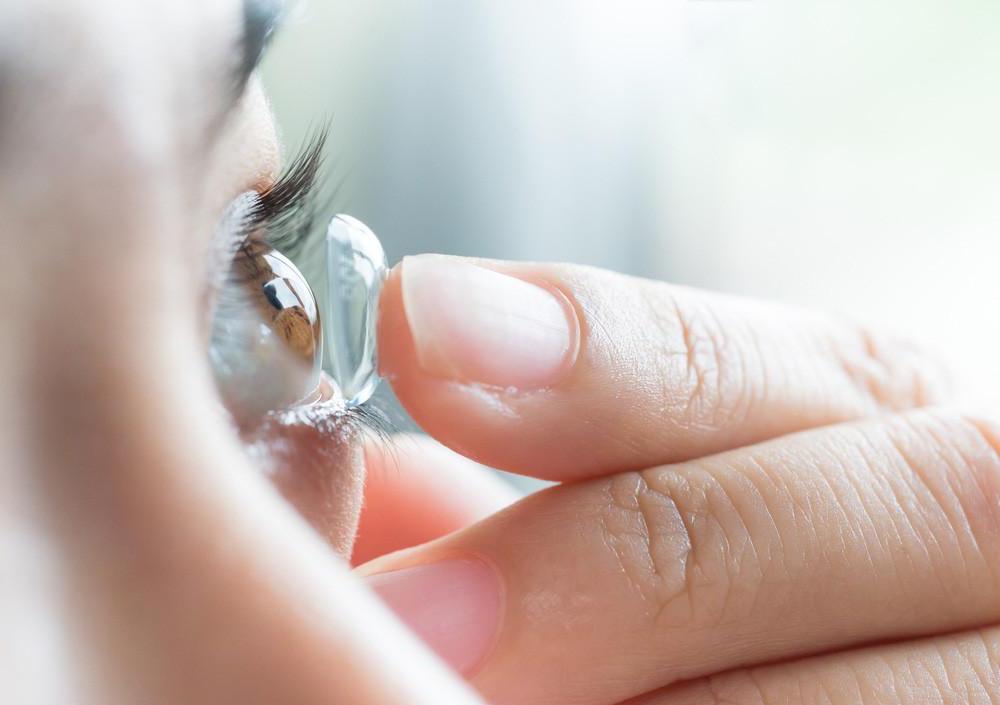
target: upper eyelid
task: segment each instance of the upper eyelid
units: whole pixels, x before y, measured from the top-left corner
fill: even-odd
[[[319,216],[316,192],[329,126],[325,125],[316,131],[282,172],[275,182],[263,191],[247,191],[236,197],[227,207],[216,228],[209,266],[211,274],[210,284],[212,291],[219,291],[229,280],[232,265],[239,252],[254,240],[293,257],[317,230],[315,220]]]
[[[316,219],[325,204],[319,201],[320,174],[324,165],[325,150],[329,129],[329,122],[316,129],[284,169],[278,179],[264,191],[258,194],[245,225],[245,233],[264,225],[269,226],[266,235],[267,242],[276,249],[294,257],[298,250],[316,231]]]

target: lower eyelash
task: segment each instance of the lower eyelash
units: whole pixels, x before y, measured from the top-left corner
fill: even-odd
[[[323,402],[271,412],[265,417],[260,426],[254,429],[255,436],[270,423],[280,426],[293,426],[303,424],[315,427],[327,435],[339,435],[348,438],[361,434],[379,441],[379,447],[391,452],[393,448],[393,437],[397,429],[385,411],[367,403],[361,406],[348,407],[336,402]]]

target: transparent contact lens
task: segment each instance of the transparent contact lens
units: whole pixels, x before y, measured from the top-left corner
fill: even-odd
[[[220,392],[226,405],[240,421],[252,420],[272,410],[289,407],[310,398],[320,386],[323,343],[319,310],[311,288],[294,264],[280,253],[263,244],[247,245],[233,262],[230,278],[220,292],[213,324],[210,358]]]
[[[322,253],[310,248],[301,259],[310,272],[314,289],[294,263],[271,246],[260,234],[245,239],[229,258],[229,271],[218,281],[216,304],[213,311],[209,356],[222,401],[240,425],[250,425],[271,412],[338,398],[346,406],[359,406],[370,398],[378,386],[376,332],[379,298],[387,272],[386,256],[375,234],[356,218],[339,214],[332,219],[321,241]]]
[[[387,271],[386,257],[378,238],[366,225],[351,216],[340,214],[331,219],[325,238],[326,278],[323,330],[324,367],[339,387],[347,406],[361,405],[372,396],[379,382],[376,355],[376,337],[378,302]]]

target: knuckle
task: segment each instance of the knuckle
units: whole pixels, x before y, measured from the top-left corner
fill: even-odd
[[[657,284],[640,288],[645,318],[652,323],[650,349],[664,351],[654,359],[661,365],[659,378],[663,381],[662,396],[672,418],[684,419],[691,426],[712,425],[745,419],[754,396],[749,372],[753,362],[749,354],[756,346],[739,344],[740,327],[732,321],[720,321],[714,305],[700,297],[690,296],[683,288]]]
[[[703,629],[713,627],[747,612],[756,601],[764,580],[760,555],[775,556],[774,546],[761,551],[744,518],[760,510],[760,500],[747,494],[756,492],[750,484],[718,481],[719,467],[712,472],[695,464],[623,474],[610,479],[608,507],[602,519],[607,545],[614,553],[621,569],[644,599],[652,623],[661,628]]]
[[[878,333],[867,327],[856,325],[845,343],[834,345],[840,365],[846,375],[860,389],[864,391],[876,407],[890,409],[902,409],[927,406],[947,398],[953,385],[946,366],[927,351],[905,339]]]

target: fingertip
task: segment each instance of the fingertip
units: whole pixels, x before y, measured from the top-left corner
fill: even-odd
[[[547,283],[520,276],[518,271],[491,268],[479,261],[440,255],[421,255],[405,258],[392,274],[399,293],[394,303],[408,329],[414,361],[426,375],[441,379],[528,391],[543,389],[552,385],[571,367],[579,348],[579,324],[575,310],[564,294]]]
[[[410,288],[411,309],[413,299],[417,298],[412,282],[404,285],[404,273],[426,269],[419,261],[424,257],[411,257],[396,265],[389,273],[381,295],[378,333],[380,373],[391,385],[399,401],[420,427],[446,446],[476,461],[495,467],[503,457],[502,446],[509,445],[509,439],[522,428],[521,400],[511,397],[505,388],[453,379],[427,370],[421,362],[411,325],[413,310],[408,310],[406,288]],[[422,292],[419,297],[426,297],[428,292]],[[437,295],[445,293],[438,289]]]
[[[402,283],[402,273],[403,261],[391,269],[386,279],[380,296],[377,332],[378,350],[378,362],[380,374],[391,382],[410,371],[415,361],[415,352],[403,304]]]

